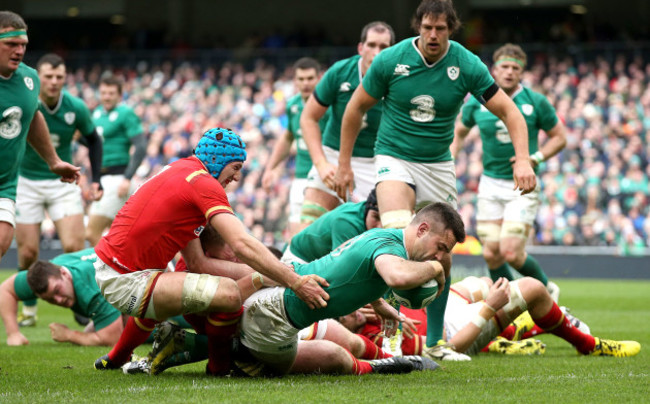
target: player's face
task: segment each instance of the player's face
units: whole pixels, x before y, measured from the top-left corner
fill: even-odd
[[[212,246],[206,249],[206,256],[217,259],[233,262],[241,262],[237,256],[232,248],[228,244],[224,244],[219,246]]]
[[[305,101],[313,92],[315,87],[318,82],[318,73],[315,69],[312,68],[308,69],[296,69],[294,76],[294,84],[301,95],[301,96]]]
[[[419,30],[420,38],[418,41],[418,48],[427,61],[427,62],[432,63],[440,59],[448,49],[450,32],[448,27],[446,14],[440,14],[436,16],[427,13],[422,19]]]
[[[501,61],[493,67],[493,75],[498,86],[508,93],[510,93],[518,87],[524,70],[522,66],[513,61]]]
[[[372,29],[367,32],[366,41],[358,44],[358,52],[362,60],[362,71],[365,73],[370,66],[374,58],[380,51],[389,47],[391,38],[390,33],[386,29],[383,33]]]
[[[0,75],[7,77],[11,75],[18,68],[24,57],[28,41],[26,38],[16,37],[12,37],[0,40]],[[13,31],[16,29],[10,27],[0,29],[0,33]]]
[[[241,177],[241,170],[243,166],[243,162],[231,162],[223,168],[219,176],[218,180],[224,188],[230,183],[234,181],[239,181]]]
[[[409,258],[416,261],[436,260],[441,261],[450,254],[456,243],[456,240],[451,229],[443,229],[441,224],[433,224],[433,232],[427,223],[421,223],[418,228],[417,238],[413,246],[413,251],[409,251]]]
[[[116,85],[112,85],[100,84],[99,89],[100,101],[103,107],[107,111],[112,110],[118,103],[121,97],[121,95]]]
[[[366,324],[366,318],[359,310],[355,310],[354,312],[345,316],[339,317],[339,322],[350,331],[355,332],[364,325]]]
[[[41,83],[41,96],[45,98],[59,98],[63,87],[66,75],[66,69],[64,65],[60,65],[54,69],[50,63],[44,63],[39,68],[38,72]]]
[[[374,228],[378,228],[382,227],[381,220],[378,211],[374,210],[371,209],[366,216],[366,222],[365,220],[366,228],[369,230]]]
[[[43,293],[39,295],[40,298],[52,304],[63,307],[69,308],[73,306],[75,302],[75,294],[71,275],[66,271],[60,268],[62,277],[50,277],[47,290]]]

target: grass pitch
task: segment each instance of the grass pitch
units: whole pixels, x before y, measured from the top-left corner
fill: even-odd
[[[23,347],[7,347],[4,327],[0,326],[0,403],[122,403],[126,402],[149,403],[202,402],[267,403],[389,402],[397,403],[461,402],[466,403],[516,402],[535,403],[575,403],[650,402],[650,281],[604,281],[555,279],[561,289],[560,303],[572,308],[572,313],[588,324],[594,335],[606,338],[638,340],[642,345],[640,355],[630,358],[582,357],[566,342],[552,335],[539,336],[547,345],[546,355],[527,357],[508,357],[491,354],[481,354],[468,363],[442,363],[444,370],[404,375],[328,376],[289,376],[279,379],[215,379],[204,375],[204,362],[171,369],[156,377],[141,375],[125,375],[117,371],[100,372],[93,369],[94,360],[109,351],[102,347],[82,347],[52,342],[47,325],[51,322],[60,322],[76,328],[71,311],[40,302],[37,327],[23,329],[23,333],[30,341],[30,345]],[[14,272],[0,270],[0,281]],[[135,353],[145,355],[149,348],[141,346]]]

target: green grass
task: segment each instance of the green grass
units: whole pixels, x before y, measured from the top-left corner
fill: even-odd
[[[2,326],[0,350],[0,403],[38,403],[80,402],[99,403],[146,402],[167,403],[180,402],[205,403],[236,402],[240,403],[359,402],[422,403],[437,402],[486,403],[496,402],[573,403],[650,402],[650,281],[605,281],[556,279],[562,291],[561,304],[571,307],[572,313],[587,323],[595,335],[617,339],[633,339],[642,343],[641,354],[631,358],[580,357],[569,344],[551,334],[540,337],[547,345],[546,355],[533,357],[509,357],[481,354],[468,363],[443,363],[443,371],[393,376],[386,375],[348,376],[290,376],[279,379],[216,379],[205,376],[203,363],[171,369],[154,378],[145,375],[127,376],[118,371],[100,372],[92,368],[94,360],[107,352],[108,348],[80,347],[51,341],[47,324],[56,321],[73,326],[72,312],[39,301],[39,319],[37,327],[23,330],[31,345],[24,347],[8,347]],[[13,272],[0,271],[0,281]],[[136,353],[145,355],[147,347],[140,347]]]

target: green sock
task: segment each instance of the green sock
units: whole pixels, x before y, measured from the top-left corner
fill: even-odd
[[[189,353],[189,363],[203,360],[208,359],[208,337],[205,335],[186,332],[184,350]]]
[[[490,276],[493,281],[497,281],[499,278],[504,277],[510,281],[514,280],[508,264],[506,263],[505,263],[500,266],[494,269],[489,269]]]
[[[442,339],[443,329],[444,315],[447,303],[451,281],[447,280],[443,291],[427,308],[427,333],[426,344],[428,347],[437,346],[438,341]]]
[[[519,272],[524,276],[528,276],[536,279],[542,282],[545,287],[548,283],[548,278],[536,259],[529,254],[528,253],[526,260],[521,268],[515,269]]]
[[[27,300],[23,300],[23,314],[28,315],[35,315],[36,307],[37,303],[37,299],[31,299]],[[16,272],[20,272],[26,270],[26,269],[19,267],[18,267]],[[28,307],[27,311],[26,309],[25,311],[25,307]]]

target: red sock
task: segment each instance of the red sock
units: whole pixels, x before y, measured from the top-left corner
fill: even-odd
[[[120,366],[128,361],[135,348],[145,342],[148,338],[158,322],[157,320],[141,318],[129,317],[125,327],[117,343],[108,354],[109,358],[114,365]]]
[[[544,334],[545,332],[544,330],[537,325],[536,324],[533,328],[522,335],[522,339],[531,338],[536,336],[540,334]]]
[[[591,352],[595,346],[595,339],[591,335],[585,334],[580,331],[569,322],[555,302],[550,310],[543,318],[533,319],[538,326],[542,328],[545,332],[549,332],[565,340],[573,345],[580,352],[584,354]]]
[[[498,335],[508,340],[512,340],[514,336],[516,331],[516,327],[514,325],[510,324]]]
[[[183,316],[188,323],[189,323],[198,334],[206,334],[205,327],[207,323],[206,316],[202,316],[195,314],[186,314]]]
[[[370,363],[364,361],[360,361],[352,355],[352,353],[346,350],[353,362],[352,374],[356,375],[360,375],[372,372],[372,368],[370,364]]]
[[[210,374],[217,376],[226,375],[230,368],[231,348],[231,341],[237,329],[238,324],[243,313],[243,306],[239,311],[232,313],[210,313],[205,324],[205,330],[208,337],[208,362],[206,371]]]
[[[365,346],[365,350],[361,356],[361,359],[380,359],[392,357],[392,355],[385,352],[378,346],[366,337],[362,335],[357,334],[363,341]]]

